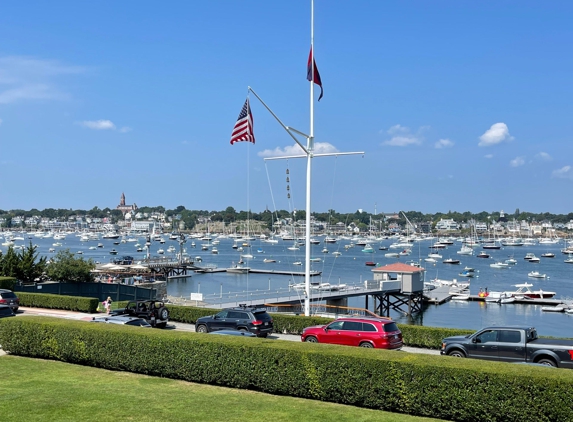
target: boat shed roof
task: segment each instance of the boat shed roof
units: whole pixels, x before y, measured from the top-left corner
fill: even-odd
[[[413,273],[422,272],[425,270],[422,268],[411,265],[403,263],[395,263],[391,264],[381,267],[377,267],[371,270],[374,272],[383,272],[390,273],[388,272],[397,273]]]

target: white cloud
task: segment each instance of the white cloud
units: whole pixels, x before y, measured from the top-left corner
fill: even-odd
[[[478,146],[488,146],[495,145],[504,141],[510,141],[514,139],[509,133],[507,125],[504,123],[495,123],[480,137],[480,141]]]
[[[288,146],[283,149],[279,147],[272,150],[267,149],[258,153],[258,156],[263,157],[276,157],[298,155],[303,155],[305,154],[298,144],[293,144],[295,145]],[[324,142],[314,142],[314,153],[317,154],[333,153],[338,152],[337,148],[332,145],[332,144]]]
[[[81,125],[88,128],[96,130],[115,130],[116,128],[115,124],[109,120],[99,120],[95,121],[85,121],[78,123]]]
[[[56,61],[50,60],[44,60],[26,57],[14,56],[9,56],[5,57],[0,57],[0,104],[9,104],[22,101],[31,100],[64,100],[70,98],[70,95],[57,86],[56,80],[63,75],[77,74],[84,73],[87,69],[83,67],[63,65]]]
[[[521,166],[525,164],[525,157],[521,156],[519,156],[514,159],[510,161],[510,166],[513,167],[517,167]]]
[[[435,143],[435,148],[439,149],[444,148],[453,147],[454,143],[454,142],[448,139],[441,139]]]
[[[493,158],[494,155],[492,154],[488,154],[484,156],[484,158],[489,159]]]
[[[566,165],[568,166],[565,166],[560,169],[554,170],[552,173],[552,177],[554,178],[573,179],[573,173],[571,170],[571,166]]]
[[[551,161],[552,159],[552,158],[549,153],[543,152],[541,152],[535,155],[536,158],[546,161]]]
[[[420,145],[424,139],[422,135],[423,132],[430,128],[427,126],[423,126],[418,129],[417,133],[411,133],[410,129],[401,125],[397,124],[385,132],[392,136],[392,138],[382,143],[383,145],[394,146]],[[380,131],[381,134],[384,131]]]
[[[132,128],[126,126],[119,129],[120,134],[121,133],[127,133],[133,130],[132,129]]]

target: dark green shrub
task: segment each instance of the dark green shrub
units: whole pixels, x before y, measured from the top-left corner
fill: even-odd
[[[52,294],[18,292],[17,294],[20,299],[20,306],[29,307],[35,307],[53,309],[58,309],[76,311],[80,312],[95,313],[97,310],[99,300],[96,298],[91,298],[72,296],[68,296]]]
[[[14,290],[14,288],[17,283],[17,279],[13,277],[8,277],[0,276],[0,289],[3,289]]]
[[[79,364],[210,384],[261,391],[274,394],[308,398],[408,414],[460,421],[560,421],[573,420],[573,408],[567,398],[573,386],[573,371],[474,360],[317,344],[272,341],[259,339],[158,330],[39,317],[7,318],[0,320],[0,344],[10,353],[23,356],[54,359]]]

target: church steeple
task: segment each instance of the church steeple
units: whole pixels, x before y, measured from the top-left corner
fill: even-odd
[[[120,200],[120,206],[125,206],[125,196],[123,192],[122,193]]]

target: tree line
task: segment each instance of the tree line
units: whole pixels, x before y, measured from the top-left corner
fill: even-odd
[[[221,211],[197,210],[189,210],[181,205],[173,209],[166,209],[162,206],[145,206],[138,208],[137,212],[149,215],[153,213],[165,214],[174,224],[180,221],[184,221],[186,230],[193,230],[198,223],[204,219],[208,219],[214,222],[232,223],[249,219],[263,222],[270,231],[274,222],[290,218],[296,221],[305,221],[306,213],[303,209],[293,212],[285,210],[254,212],[250,210],[237,211],[232,205]],[[75,216],[98,218],[112,217],[112,222],[116,222],[123,218],[122,212],[116,209],[105,208],[101,209],[97,206],[89,210],[80,210],[47,208],[43,210],[33,209],[28,211],[20,210],[0,211],[0,216],[6,220],[4,227],[14,227],[10,222],[12,218],[18,216],[26,218],[37,216],[52,219],[66,219]],[[377,228],[383,228],[386,223],[393,221],[403,226],[407,223],[401,212],[396,212],[397,219],[388,218],[381,214],[374,214],[357,210],[353,213],[339,213],[332,209],[325,212],[313,212],[312,214],[317,221],[321,221],[331,225],[342,223],[347,226],[352,223],[362,229],[367,229],[372,225]],[[500,220],[500,211],[491,212],[483,211],[478,213],[453,211],[433,213],[424,213],[417,211],[405,211],[404,213],[412,223],[435,223],[442,219],[452,219],[458,222],[465,222],[473,220],[483,222],[494,222]],[[566,223],[573,220],[573,213],[563,214],[520,212],[517,208],[513,214],[505,213],[505,219],[510,220],[536,222]]]

